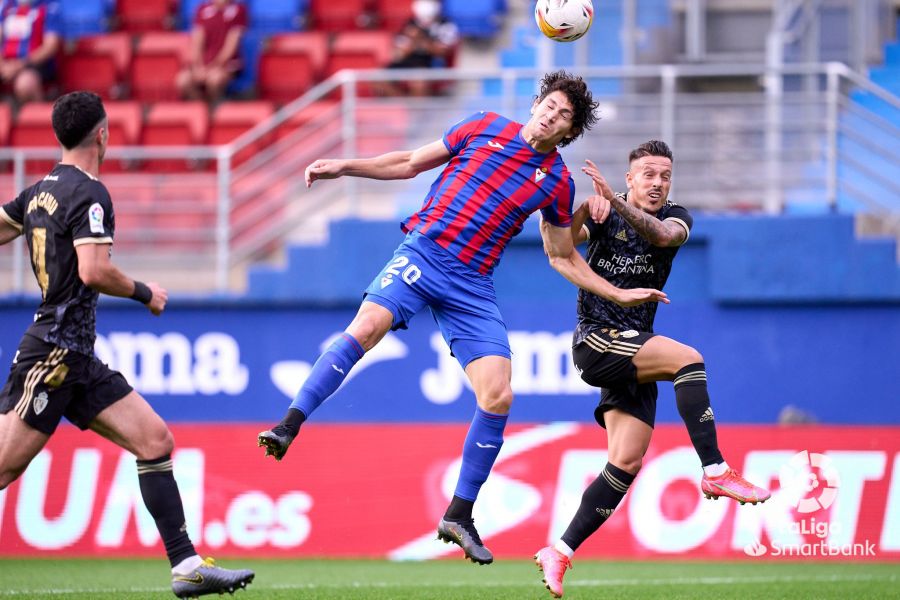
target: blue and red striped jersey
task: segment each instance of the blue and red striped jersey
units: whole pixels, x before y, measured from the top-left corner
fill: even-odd
[[[41,46],[45,35],[52,33],[59,35],[61,31],[61,21],[58,2],[39,0],[26,4],[19,4],[14,0],[1,0],[0,5],[0,57],[7,59],[24,59],[34,50]]]
[[[556,226],[567,227],[571,224],[574,195],[574,182],[557,149],[545,154],[535,151],[521,136],[523,125],[491,112],[482,112],[473,115],[450,127],[443,136],[443,140],[452,157],[433,184],[421,209],[401,223],[405,233],[417,232],[431,239],[465,264],[482,274],[489,274],[498,263],[509,240],[521,231],[528,216],[540,209],[544,219]]]

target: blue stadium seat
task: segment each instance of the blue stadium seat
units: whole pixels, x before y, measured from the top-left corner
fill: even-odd
[[[309,0],[248,0],[248,8],[249,28],[257,32],[268,35],[275,33],[295,31],[303,28],[304,20],[309,8]]]
[[[243,69],[239,73],[230,83],[227,89],[228,95],[244,95],[250,91],[255,87],[258,75],[259,59],[264,36],[258,31],[251,29],[244,33],[241,42],[240,52],[244,65]]]
[[[502,17],[506,9],[506,3],[502,0],[483,0],[479,1],[467,0],[446,0],[444,6],[445,16],[456,24],[463,36],[485,38],[494,36],[500,28]]]
[[[63,34],[66,39],[74,39],[87,35],[91,35],[108,32],[110,7],[108,0],[60,0],[60,13],[63,30]]]

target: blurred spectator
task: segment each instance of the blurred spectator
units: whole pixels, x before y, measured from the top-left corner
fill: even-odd
[[[203,97],[212,102],[222,97],[229,82],[243,67],[239,53],[240,41],[248,22],[245,5],[229,0],[210,0],[201,4],[196,11],[191,37],[190,63],[177,75],[177,85],[182,97],[190,99],[198,99]]]
[[[427,68],[451,66],[459,40],[458,27],[442,16],[440,0],[415,0],[412,4],[413,16],[401,29],[395,39],[394,58],[387,68]],[[402,90],[398,84],[388,83],[380,90],[387,95],[396,95],[407,91],[412,95],[421,96],[431,94],[433,82],[423,81],[405,81],[406,90]]]
[[[16,100],[21,103],[42,100],[44,95],[44,84],[55,79],[55,57],[61,42],[61,23],[58,2],[39,0],[1,0],[0,6],[0,76],[4,89],[11,89]]]

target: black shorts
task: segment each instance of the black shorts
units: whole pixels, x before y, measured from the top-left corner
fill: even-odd
[[[602,388],[600,402],[594,414],[598,424],[605,428],[604,413],[613,408],[619,409],[654,427],[658,390],[656,382],[638,383],[632,358],[646,341],[656,334],[631,330],[621,332],[617,330],[604,328],[591,333],[585,340],[573,348],[573,360],[580,373],[583,380],[591,386]]]
[[[7,381],[0,394],[0,415],[13,410],[31,427],[49,435],[53,433],[63,416],[82,430],[87,429],[90,423],[102,410],[128,395],[133,389],[121,374],[113,370],[93,356],[89,356],[57,347],[27,334],[21,341]]]

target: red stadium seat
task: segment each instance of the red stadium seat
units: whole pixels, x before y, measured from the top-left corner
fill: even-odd
[[[376,0],[376,8],[380,27],[394,33],[398,32],[401,28],[412,16],[412,0]]]
[[[306,32],[275,35],[270,39],[260,58],[258,81],[259,94],[263,98],[278,102],[287,102],[301,95],[320,79],[327,55],[328,43],[326,34],[319,32]]]
[[[178,72],[188,59],[190,42],[189,33],[183,32],[155,32],[142,35],[136,48],[131,70],[131,82],[132,96],[136,99],[147,101],[173,100],[178,98],[178,93],[175,80]]]
[[[366,69],[381,68],[390,62],[394,35],[386,31],[348,31],[337,35],[332,46],[325,72],[326,77],[331,75],[342,69]]]
[[[173,28],[175,3],[173,0],[116,0],[116,14],[120,30],[131,32],[143,32],[156,31]]]
[[[265,101],[257,101],[253,102],[224,102],[217,107],[212,116],[207,142],[211,145],[223,145],[231,142],[257,124],[267,120],[274,112],[273,104]],[[269,141],[266,135],[241,150],[234,156],[232,166],[237,165],[243,162],[267,145]]]
[[[357,29],[368,26],[372,16],[368,10],[371,5],[371,0],[311,0],[310,9],[310,15],[313,27],[317,30],[321,31],[336,32]]]
[[[5,147],[9,145],[9,140],[12,117],[10,104],[6,102],[0,102],[0,147]],[[6,172],[10,169],[11,162],[6,160],[0,160],[0,171]]]
[[[190,102],[160,102],[152,105],[146,117],[141,136],[142,144],[150,146],[175,146],[203,144],[207,138],[208,126],[208,109],[206,103],[199,101]],[[145,169],[155,171],[179,171],[199,166],[185,161],[160,159],[147,161]]]
[[[133,101],[122,101],[118,102],[108,102],[104,103],[109,125],[109,143],[111,147],[122,146],[132,146],[139,145],[141,141],[142,117],[142,108],[139,102]],[[130,169],[135,165],[135,160],[107,160],[103,163],[103,172],[117,172]]]
[[[10,145],[16,147],[37,147],[60,148],[59,143],[54,134],[51,123],[52,103],[28,103],[21,108],[12,127],[10,138]],[[59,160],[31,160],[26,163],[26,171],[31,174],[48,172]]]
[[[11,123],[11,109],[9,103],[5,102],[0,102],[0,146],[8,146]]]
[[[336,35],[325,71],[326,78],[343,69],[358,69],[358,70],[383,68],[390,62],[393,44],[393,34],[386,31],[349,31]],[[358,95],[369,96],[373,95],[371,83],[360,83],[357,89]]]
[[[314,102],[291,117],[276,128],[275,133],[276,139],[280,140],[291,135],[298,129],[314,121],[324,124],[332,124],[340,128],[340,119],[339,102],[335,100],[322,100]]]
[[[60,82],[64,92],[79,90],[91,90],[106,99],[123,97],[123,85],[130,67],[132,56],[131,37],[123,32],[80,38],[63,57],[60,66]]]

